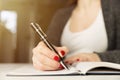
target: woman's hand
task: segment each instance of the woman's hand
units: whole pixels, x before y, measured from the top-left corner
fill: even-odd
[[[63,68],[61,64],[59,62],[60,59],[56,53],[52,51],[47,47],[46,46],[43,42],[40,42],[33,50],[33,55],[32,59],[33,61],[33,65],[36,69],[41,70],[55,70],[62,69]],[[63,56],[61,57],[64,57],[68,51],[66,47],[55,47],[58,52]]]
[[[75,55],[68,58],[66,58],[65,63],[71,65],[74,63],[79,62],[100,62],[101,60],[97,54],[93,53],[82,53]]]

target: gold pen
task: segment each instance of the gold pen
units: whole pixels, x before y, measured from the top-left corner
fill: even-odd
[[[53,51],[57,54],[58,54],[59,58],[60,58],[60,62],[61,64],[64,68],[69,70],[69,69],[65,64],[62,57],[60,55],[62,54],[59,54],[55,48],[53,46],[47,39],[47,36],[43,31],[39,25],[40,24],[35,23],[31,23],[31,25],[36,32],[37,32],[40,37],[40,38],[46,45],[49,49]]]

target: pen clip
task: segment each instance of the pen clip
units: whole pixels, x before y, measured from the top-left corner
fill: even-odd
[[[41,37],[42,39],[47,37],[47,36],[41,28],[39,24],[35,23],[31,23],[31,25],[34,29]]]

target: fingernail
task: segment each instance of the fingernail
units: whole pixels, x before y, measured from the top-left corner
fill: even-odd
[[[55,61],[59,61],[61,59],[57,56],[55,56],[54,59]]]
[[[60,63],[59,69],[64,69],[64,68]]]
[[[66,61],[64,62],[67,64],[70,62]]]
[[[71,65],[72,65],[72,63],[68,64]]]
[[[76,59],[77,62],[81,61],[79,60],[81,59]]]
[[[65,51],[61,50],[60,52],[63,57],[65,55]]]

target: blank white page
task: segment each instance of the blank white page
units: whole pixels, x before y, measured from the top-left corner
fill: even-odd
[[[73,69],[71,70],[67,70],[63,69],[65,70],[51,71],[43,71],[37,70],[32,66],[34,65],[30,64],[26,66],[24,66],[22,67],[11,71],[6,74],[9,76],[36,76],[49,75],[61,75],[72,74],[76,74],[77,71]]]

